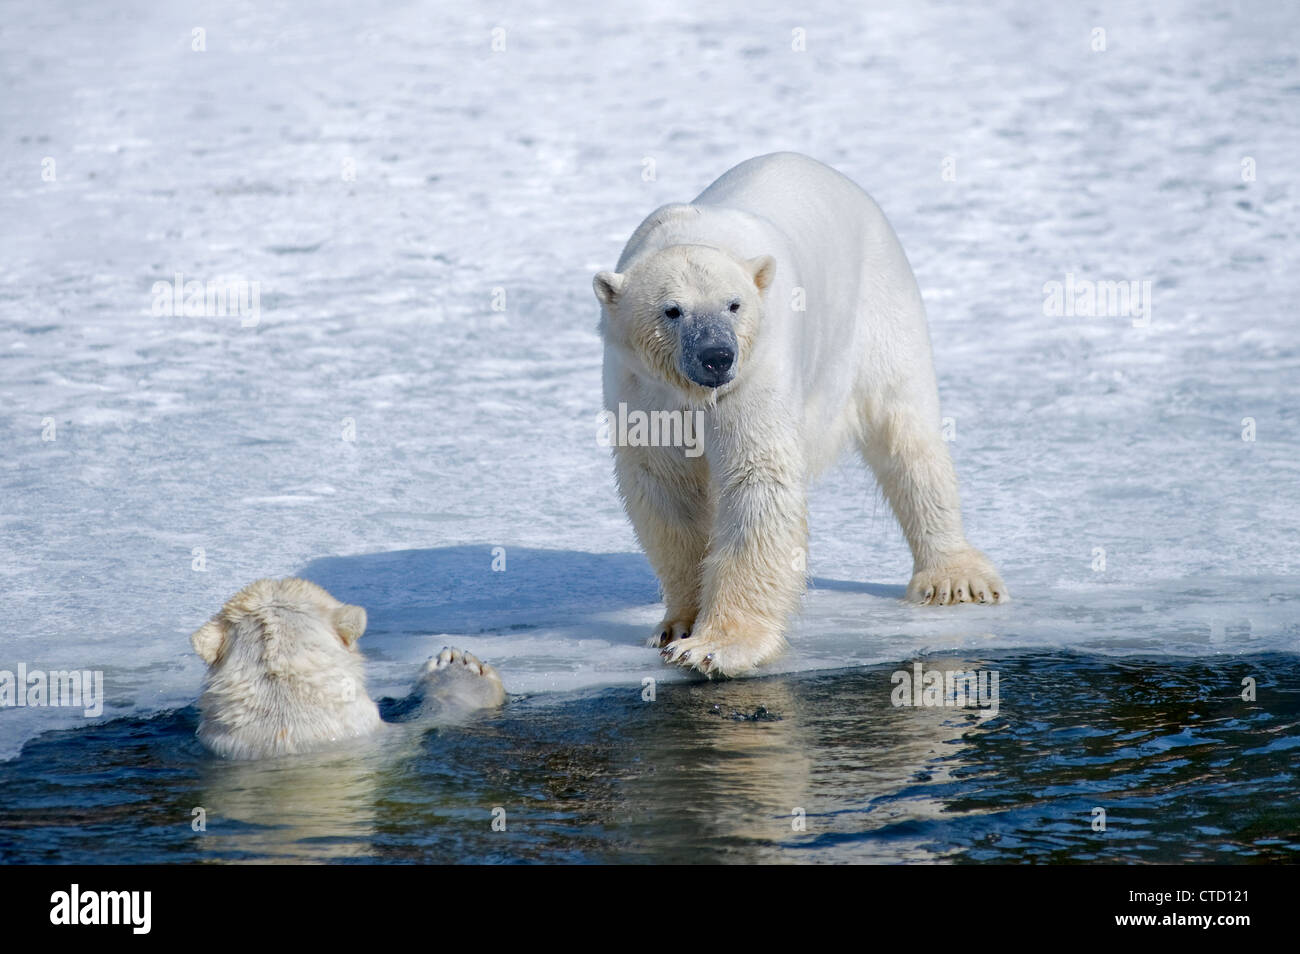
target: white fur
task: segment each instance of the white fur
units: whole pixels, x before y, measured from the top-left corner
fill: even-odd
[[[289,578],[281,580],[260,579],[231,598],[217,615],[191,636],[192,647],[209,666],[200,699],[201,718],[198,735],[205,746],[218,755],[241,760],[312,751],[379,732],[385,725],[366,690],[363,661],[356,644],[367,626],[364,609],[342,603],[322,588],[303,579]],[[436,702],[437,714],[443,720],[475,709],[500,705],[505,694],[495,670],[461,650],[445,649],[425,666],[416,687],[422,712]]]
[[[754,668],[782,652],[784,629],[803,592],[807,483],[853,443],[871,466],[907,537],[915,562],[906,598],[918,602],[1002,602],[1009,596],[990,562],[965,540],[955,472],[940,432],[939,404],[923,304],[914,277],[895,235],[876,204],[854,183],[823,164],[798,154],[780,153],[745,161],[722,176],[689,205],[668,205],[651,214],[632,235],[614,272],[602,272],[594,280],[605,343],[604,392],[606,407],[648,411],[703,409],[706,413],[704,455],[688,458],[681,448],[615,447],[616,476],[625,507],[662,584],[667,614],[651,639],[670,661],[711,673],[730,674]],[[701,317],[728,322],[737,342],[733,379],[717,388],[700,386],[684,369],[687,327]],[[668,321],[665,306],[676,307],[683,317]],[[802,295],[807,310],[795,310],[796,295]]]

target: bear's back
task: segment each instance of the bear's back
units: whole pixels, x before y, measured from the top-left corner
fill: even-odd
[[[767,219],[783,229],[788,227],[790,220],[803,221],[810,215],[873,219],[882,215],[878,207],[865,191],[842,173],[813,158],[795,152],[777,152],[743,161],[723,174],[694,199],[692,206],[715,206],[739,209]]]

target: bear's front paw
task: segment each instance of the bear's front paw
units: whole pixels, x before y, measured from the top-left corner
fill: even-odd
[[[1004,603],[1010,600],[1009,594],[999,574],[985,555],[972,548],[939,558],[930,565],[916,571],[907,589],[905,600],[926,605],[948,605],[967,602],[984,603]]]
[[[436,697],[447,704],[468,710],[480,708],[493,708],[504,702],[505,692],[500,676],[494,667],[480,660],[470,652],[445,646],[439,654],[426,661],[420,676],[420,684],[426,694]]]
[[[690,636],[696,617],[694,613],[669,615],[657,625],[645,645],[651,648],[661,648],[677,640]]]
[[[696,626],[690,635],[668,642],[660,652],[667,662],[700,672],[708,676],[730,676],[756,669],[781,653],[786,644],[780,633],[761,627],[736,624],[705,623]]]

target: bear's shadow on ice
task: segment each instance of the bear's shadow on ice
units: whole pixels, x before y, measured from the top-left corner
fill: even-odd
[[[580,551],[470,545],[323,558],[311,562],[298,574],[326,588],[338,599],[365,607],[371,630],[379,632],[459,633],[469,635],[575,623],[633,608],[653,609],[659,602],[658,583],[645,557],[639,553],[593,553]],[[814,588],[858,593],[901,599],[905,587],[816,578],[809,584]],[[646,637],[642,627],[617,626],[626,632],[617,639],[637,644]]]

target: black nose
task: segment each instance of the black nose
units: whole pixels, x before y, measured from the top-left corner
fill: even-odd
[[[723,347],[710,347],[701,352],[700,359],[702,366],[707,370],[715,374],[723,374],[731,368],[734,360],[734,355],[731,349]]]

